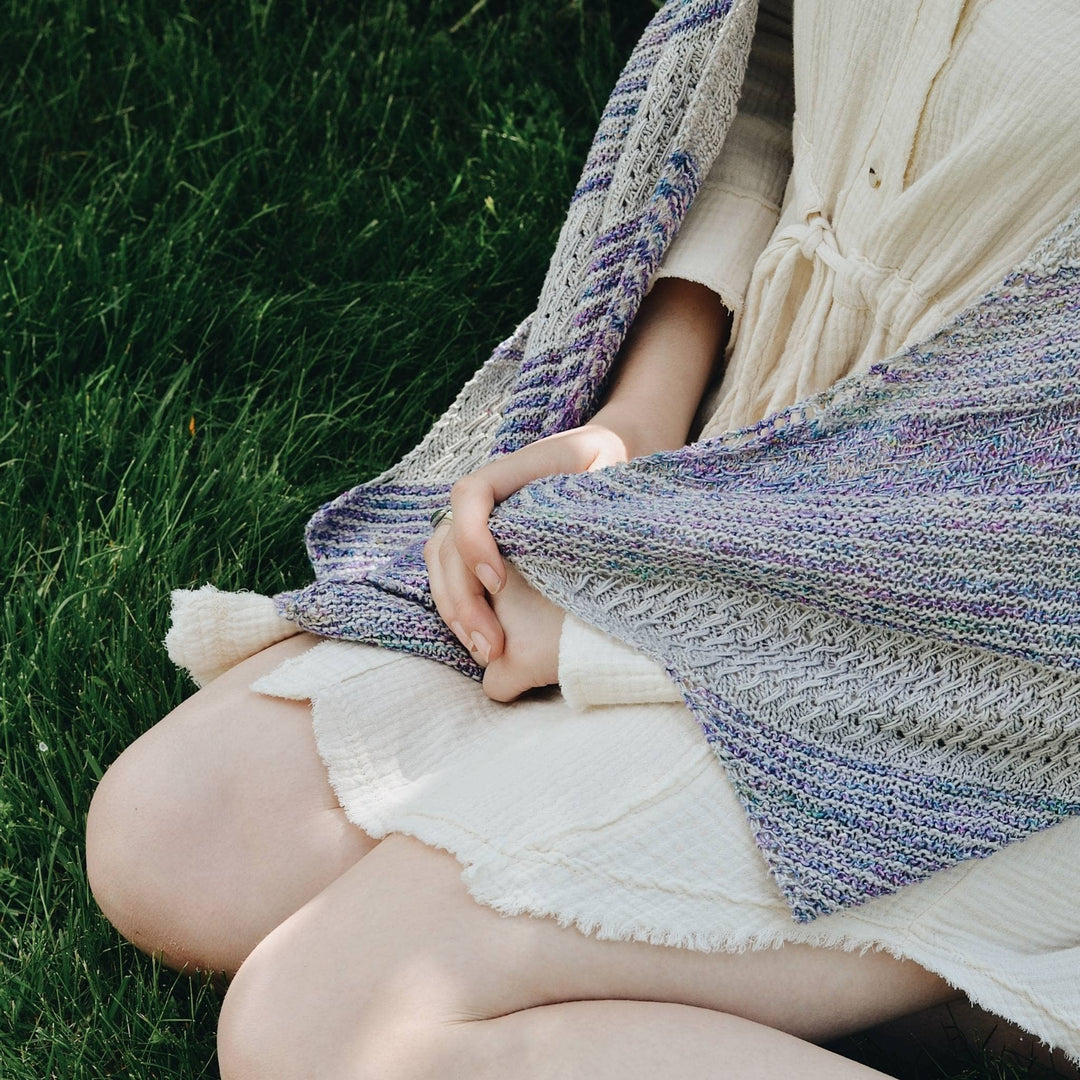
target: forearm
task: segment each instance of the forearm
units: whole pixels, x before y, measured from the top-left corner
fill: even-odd
[[[528,686],[547,684],[556,678],[560,610],[546,612],[557,616],[537,647],[536,595],[526,585],[524,602],[505,593],[500,612],[493,610],[491,599],[502,594],[508,582],[506,566],[487,525],[493,506],[539,477],[597,469],[660,450],[682,447],[725,335],[728,316],[718,296],[706,287],[676,278],[658,282],[644,304],[618,360],[606,402],[589,424],[537,440],[513,453],[498,457],[452,485],[453,522],[436,530],[423,548],[433,597],[440,616],[483,666],[497,665],[486,687],[498,700],[508,700]],[[504,664],[498,664],[509,641],[502,622],[513,623],[522,609],[529,625],[529,656],[511,646]]]
[[[612,384],[605,402],[593,420],[609,425],[623,437],[631,457],[683,446],[701,397],[723,347],[730,324],[730,313],[715,292],[697,283],[674,278],[660,279],[644,300],[618,358]]]

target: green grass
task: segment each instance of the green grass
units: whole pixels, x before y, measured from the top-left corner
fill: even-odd
[[[121,941],[97,914],[85,881],[81,840],[91,790],[110,760],[188,691],[163,654],[169,589],[204,582],[271,593],[309,578],[299,538],[305,517],[322,501],[387,465],[414,443],[465,377],[531,306],[606,90],[654,6],[651,0],[604,0],[470,4],[468,0],[216,4],[205,0],[6,0],[0,7],[0,523],[0,736],[0,1076],[8,1079],[212,1076],[217,997],[208,988],[161,970]]]

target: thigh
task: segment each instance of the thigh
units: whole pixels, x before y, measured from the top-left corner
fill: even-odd
[[[687,1005],[734,1015],[807,1039],[825,1040],[958,996],[942,979],[913,964],[879,952],[844,952],[797,945],[740,953],[703,953],[630,942],[599,941],[548,919],[501,915],[469,898],[456,860],[406,837],[392,836],[267,937],[240,970],[221,1015],[223,1046],[254,1031],[267,1040],[269,1059],[286,1062],[296,1046],[311,1054],[330,1047],[325,1075],[337,1075],[344,1055],[358,1064],[394,1053],[394,1047],[422,1041],[432,1032],[562,1002],[621,999]]]
[[[265,697],[248,690],[251,682],[319,641],[311,635],[297,635],[247,659],[197,692],[132,744],[108,770],[93,798],[87,825],[87,868],[95,895],[109,919],[141,949],[161,953],[169,964],[232,972],[260,939],[369,851],[375,843],[344,818],[315,747],[309,703]]]

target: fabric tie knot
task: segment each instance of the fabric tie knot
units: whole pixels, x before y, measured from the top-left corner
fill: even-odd
[[[774,244],[786,251],[797,248],[802,257],[812,262],[817,258],[837,274],[848,273],[851,277],[852,266],[841,253],[830,220],[818,210],[809,213],[803,221],[794,223],[781,230],[774,238]]]

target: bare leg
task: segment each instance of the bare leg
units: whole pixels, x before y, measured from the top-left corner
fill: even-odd
[[[246,689],[253,680],[320,640],[303,634],[276,645],[238,665],[192,696],[124,751],[102,779],[91,805],[87,826],[87,866],[92,889],[104,913],[123,934],[144,951],[161,954],[167,964],[232,973],[260,939],[373,848],[376,843],[345,819],[315,748],[308,703],[269,698]]]
[[[598,941],[544,919],[501,916],[468,897],[455,859],[406,837],[392,836],[271,933],[243,964],[225,1000],[218,1041],[222,1076],[228,1080],[310,1077],[397,1080],[428,1078],[654,1078],[870,1077],[877,1074],[800,1040],[826,1040],[957,996],[942,980],[914,964],[879,953],[862,954],[797,946],[739,954],[707,954],[635,943]]]

